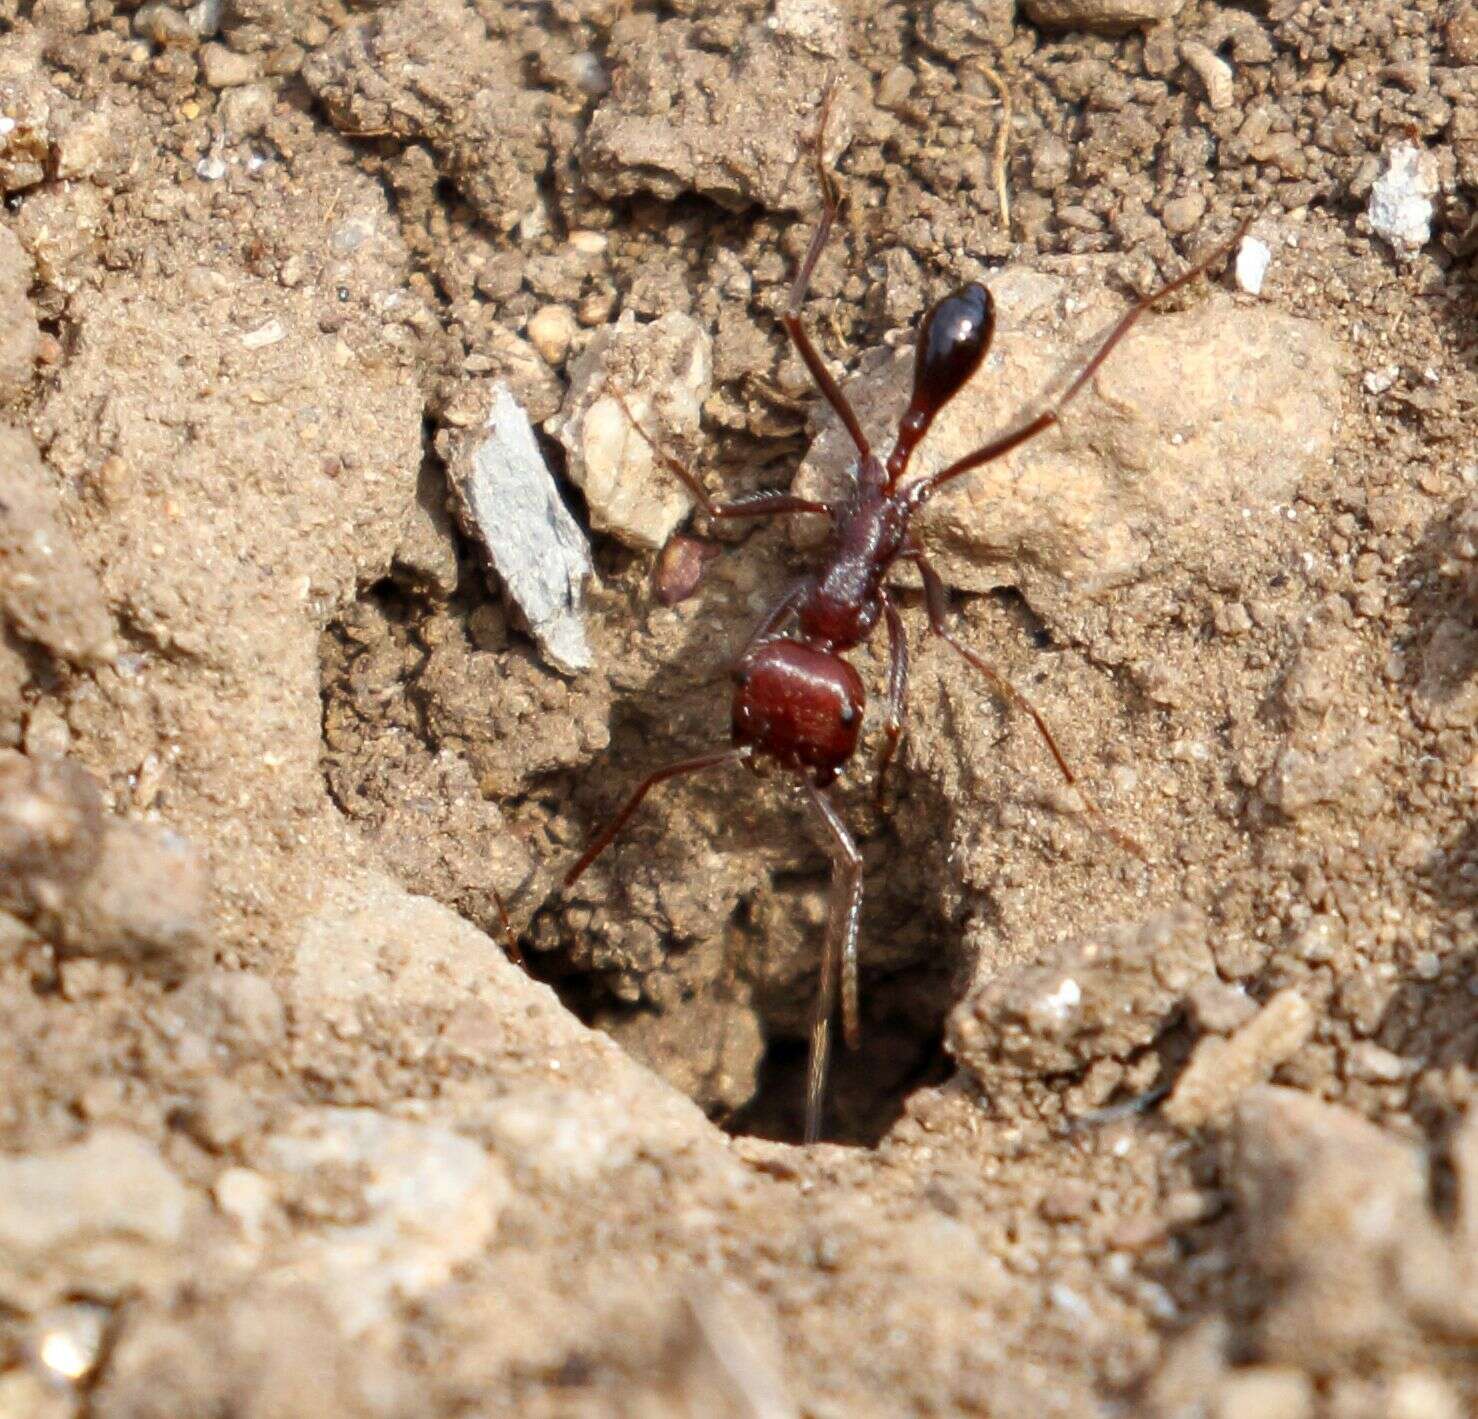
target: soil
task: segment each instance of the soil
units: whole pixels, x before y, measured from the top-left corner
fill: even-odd
[[[1469,0],[1124,3],[514,0],[0,0],[0,1337],[0,1415],[1100,1415],[1445,1419],[1478,1409],[1478,442],[1478,7]],[[861,1048],[836,1059],[823,1145],[799,1145],[807,1030],[830,891],[826,844],[785,776],[722,771],[665,784],[570,893],[560,876],[643,774],[727,743],[729,666],[759,617],[815,554],[815,528],[689,521],[664,553],[674,481],[638,442],[593,480],[596,378],[639,378],[667,448],[723,496],[844,478],[847,449],[778,321],[820,209],[811,155],[827,83],[837,94],[823,143],[845,202],[803,317],[878,442],[898,414],[920,315],[966,279],[997,291],[998,349],[923,451],[967,448],[1080,361],[1126,302],[1215,254],[1245,219],[1272,256],[1260,293],[1240,289],[1226,259],[1134,330],[1056,430],[931,509],[922,530],[951,583],[955,631],[1039,706],[1098,807],[1063,786],[1032,725],[935,637],[916,586],[896,589],[913,656],[906,737],[879,793],[884,635],[853,655],[872,702],[862,751],[834,795],[865,857]],[[597,568],[581,594],[590,669],[554,666],[451,507],[445,461],[479,433],[500,385],[519,401]],[[1389,237],[1371,197],[1401,144],[1421,150],[1431,233]],[[650,353],[681,327],[683,361]]]

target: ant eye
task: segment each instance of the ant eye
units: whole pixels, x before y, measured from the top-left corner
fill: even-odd
[[[988,291],[978,283],[971,283],[937,303],[924,320],[920,333],[916,357],[914,394],[910,413],[916,410],[928,420],[962,387],[980,365],[992,338],[994,323],[993,301]]]

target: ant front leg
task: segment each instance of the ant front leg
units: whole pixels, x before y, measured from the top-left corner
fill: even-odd
[[[794,282],[786,308],[781,318],[790,337],[818,388],[841,420],[863,461],[872,458],[871,450],[857,417],[841,388],[827,369],[821,356],[802,324],[800,317],[811,278],[834,225],[839,209],[839,198],[834,177],[827,168],[824,155],[825,135],[835,90],[834,80],[826,88],[818,121],[815,143],[815,165],[823,201],[822,216]]]
[[[863,893],[863,864],[861,854],[848,828],[830,799],[808,779],[803,781],[808,795],[830,833],[833,864],[833,882],[809,1052],[805,1116],[805,1142],[812,1143],[819,1139],[829,1065],[831,1023],[835,1007],[837,984],[840,977],[844,1037],[849,1048],[856,1049],[860,1042],[860,1020],[858,974],[858,940]]]
[[[889,675],[887,695],[887,712],[884,727],[884,745],[879,759],[875,791],[877,802],[882,802],[888,768],[894,756],[903,728],[907,705],[909,654],[905,628],[895,605],[885,588],[883,606],[889,646]]]
[[[908,554],[918,565],[923,579],[931,631],[942,639],[974,668],[987,678],[995,692],[1010,705],[1031,719],[1067,784],[1076,788],[1089,814],[1112,841],[1135,857],[1148,860],[1144,849],[1133,837],[1109,824],[1093,799],[1080,784],[1041,713],[1009,680],[956,638],[947,625],[948,594],[942,579],[921,549],[913,547]]]
[[[699,478],[680,460],[659,445],[646,430],[636,416],[622,391],[611,386],[608,391],[620,406],[626,418],[660,464],[685,486],[704,513],[712,519],[731,519],[797,513],[810,513],[830,517],[834,515],[833,505],[828,502],[801,498],[777,491],[760,491],[727,501],[714,501]]]

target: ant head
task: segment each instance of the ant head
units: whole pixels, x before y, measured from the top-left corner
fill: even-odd
[[[887,465],[890,481],[897,482],[913,450],[943,406],[961,389],[980,365],[990,345],[994,328],[994,304],[988,289],[973,281],[938,302],[926,315],[920,328],[916,352],[913,396],[899,426],[898,440]]]

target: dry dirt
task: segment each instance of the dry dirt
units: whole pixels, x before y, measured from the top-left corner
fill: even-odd
[[[1457,1419],[1478,1409],[1478,439],[1478,6],[1467,0],[1092,3],[624,0],[0,0],[0,1385],[0,1416],[1132,1415],[1155,1419]],[[825,485],[844,475],[844,448],[776,319],[819,209],[808,147],[829,76],[838,90],[828,141],[846,203],[804,317],[877,438],[898,412],[917,318],[962,279],[992,282],[1002,310],[998,349],[925,453],[968,447],[1073,364],[1126,301],[1209,254],[1247,217],[1272,256],[1259,296],[1218,268],[1129,337],[1059,430],[933,507],[924,532],[949,576],[958,632],[1040,705],[1136,861],[1061,786],[1033,730],[936,639],[915,589],[900,590],[914,660],[908,730],[881,807],[875,789],[876,723],[837,797],[867,860],[861,1050],[837,1061],[825,1145],[798,1147],[805,1037],[829,886],[825,847],[782,779],[716,774],[664,787],[566,900],[556,886],[581,845],[644,772],[725,742],[731,657],[816,542],[806,526],[689,527],[725,545],[689,598],[663,605],[650,532],[601,507],[561,431],[605,348],[680,326],[694,354],[668,436],[714,490]],[[444,462],[481,425],[499,383],[525,408],[597,566],[583,595],[591,669],[554,670],[450,513]],[[1370,196],[1400,144],[1415,146],[1432,188],[1431,237],[1400,250],[1371,227]],[[638,445],[623,506],[684,512]],[[854,657],[876,704],[887,676],[882,637]],[[512,912],[528,971],[504,957],[498,897]]]

